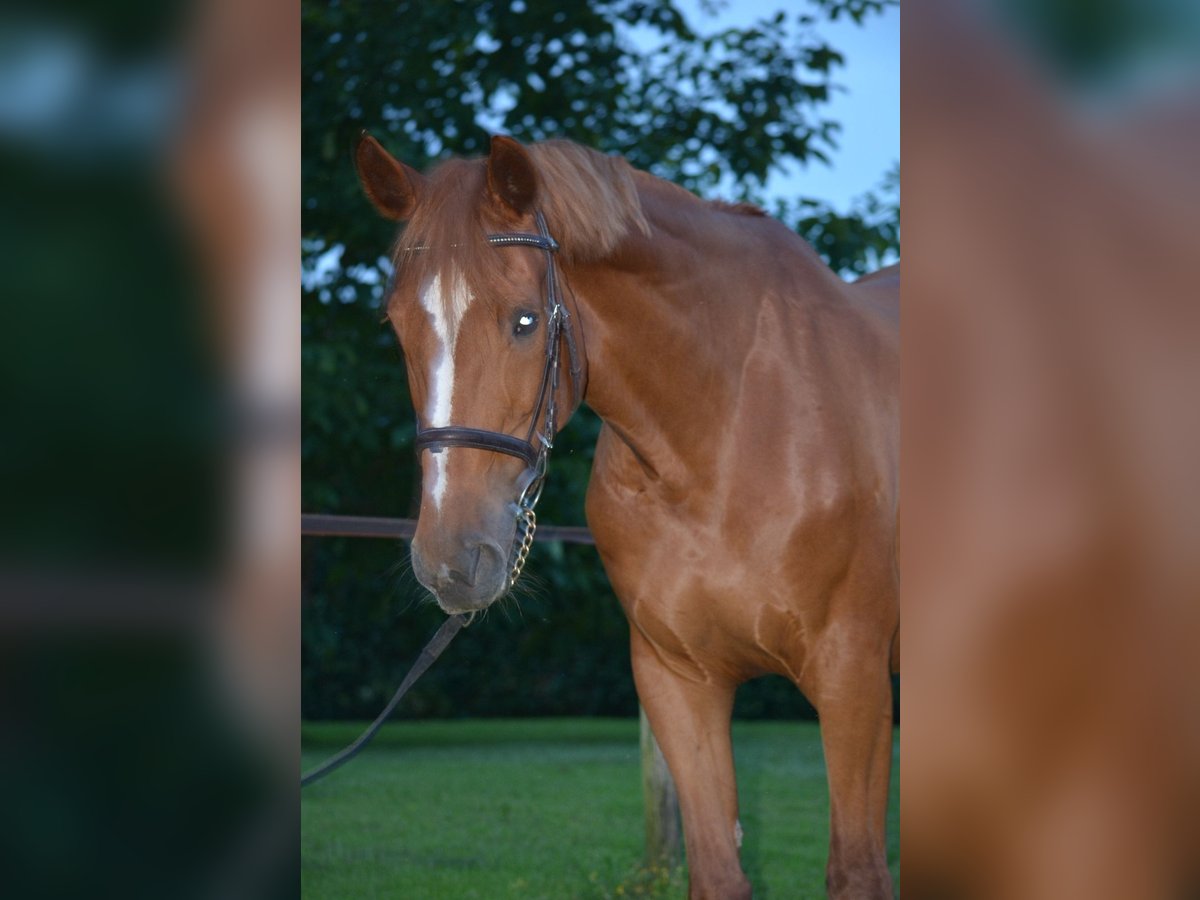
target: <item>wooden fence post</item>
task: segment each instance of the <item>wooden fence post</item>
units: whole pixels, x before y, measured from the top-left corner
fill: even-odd
[[[639,706],[640,742],[646,833],[646,864],[651,865],[664,865],[670,870],[682,865],[682,829],[676,789],[663,755],[653,734],[644,710]]]

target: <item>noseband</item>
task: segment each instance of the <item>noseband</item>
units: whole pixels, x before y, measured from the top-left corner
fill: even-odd
[[[547,261],[545,295],[546,329],[545,361],[536,403],[528,431],[524,439],[502,432],[456,425],[420,430],[414,442],[418,452],[425,450],[435,453],[451,447],[461,447],[505,454],[523,460],[527,466],[524,484],[516,504],[518,525],[522,528],[514,544],[510,569],[505,589],[510,589],[520,575],[532,544],[536,523],[534,508],[540,498],[556,431],[560,357],[560,345],[565,341],[568,350],[573,408],[582,401],[583,376],[571,318],[560,297],[554,255],[560,246],[548,232],[543,215],[540,211],[535,214],[538,233],[499,233],[486,235],[488,243],[497,246],[526,246],[545,251]]]

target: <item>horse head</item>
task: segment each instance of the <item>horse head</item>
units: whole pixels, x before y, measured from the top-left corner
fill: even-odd
[[[393,158],[371,137],[363,135],[355,154],[361,185],[377,210],[389,219],[408,222],[395,251],[396,272],[386,309],[404,352],[412,398],[417,413],[422,482],[420,513],[412,547],[413,572],[448,614],[481,611],[506,593],[518,576],[533,528],[533,514],[553,436],[580,398],[581,376],[578,366],[570,378],[560,349],[567,345],[572,363],[576,352],[569,316],[559,297],[553,255],[557,248],[538,209],[539,179],[528,151],[513,139],[494,137],[488,158],[449,161],[425,176]]]

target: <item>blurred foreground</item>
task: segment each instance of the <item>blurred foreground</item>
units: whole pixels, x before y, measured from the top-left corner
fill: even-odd
[[[6,896],[233,897],[294,896],[297,889],[298,602],[298,428],[299,152],[298,17],[292,4],[216,2],[186,5],[139,3],[61,12],[42,4],[0,13],[0,221],[6,324],[0,331],[0,497],[0,710],[3,717],[0,846]]]
[[[1194,4],[959,4],[932,2],[905,6],[903,110],[905,278],[903,592],[903,879],[908,896],[1036,898],[1165,898],[1195,896],[1200,884],[1200,482],[1200,328],[1200,121]]]

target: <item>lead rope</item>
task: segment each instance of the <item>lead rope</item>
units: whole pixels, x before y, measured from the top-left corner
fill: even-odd
[[[323,777],[343,765],[356,755],[370,742],[410,688],[441,654],[461,628],[468,624],[473,616],[459,615],[449,616],[423,649],[399,687],[381,713],[355,741],[315,768],[302,775],[300,783],[302,788]]]

